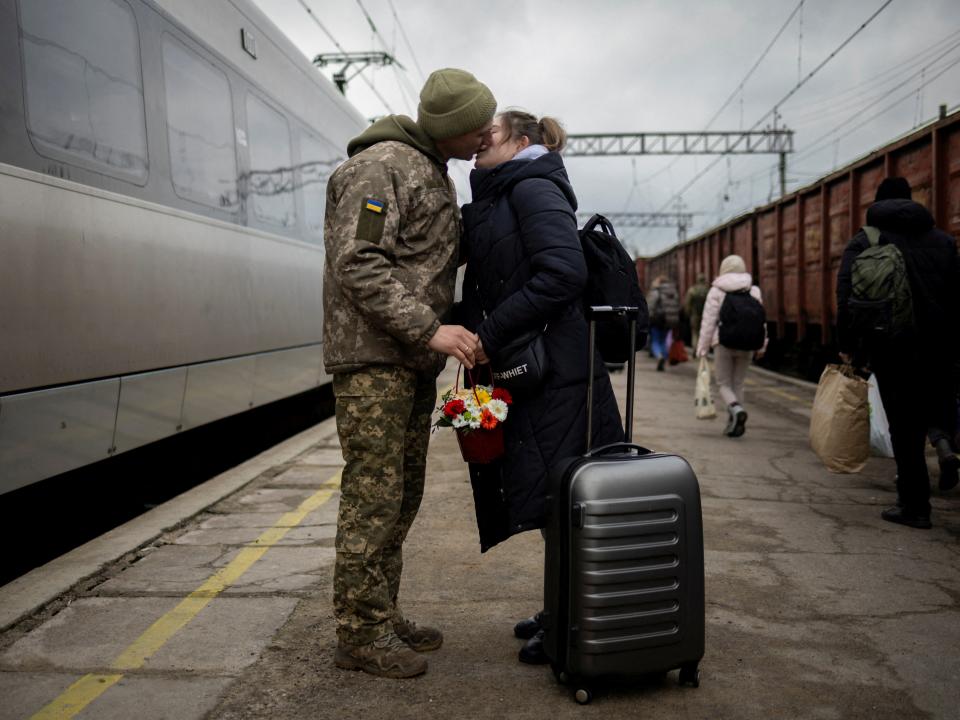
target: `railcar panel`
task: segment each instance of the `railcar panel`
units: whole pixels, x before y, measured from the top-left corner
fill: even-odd
[[[175,368],[169,370],[126,376],[120,379],[120,395],[117,409],[116,426],[113,447],[114,453],[122,453],[175,434],[179,429],[186,383],[187,368]]]
[[[822,260],[822,232],[821,218],[823,203],[821,193],[817,192],[804,196],[803,219],[803,233],[801,245],[803,260],[803,300],[801,307],[808,321],[819,323],[822,311],[822,278],[821,274]]]
[[[41,479],[106,458],[112,445],[120,384],[119,379],[110,379],[0,398],[0,469],[0,493],[8,492]]]

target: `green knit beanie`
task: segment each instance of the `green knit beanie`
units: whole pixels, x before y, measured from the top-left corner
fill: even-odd
[[[465,134],[480,128],[493,118],[496,108],[496,100],[487,86],[477,80],[471,73],[459,69],[447,68],[432,72],[421,91],[417,122],[431,138],[438,140]]]

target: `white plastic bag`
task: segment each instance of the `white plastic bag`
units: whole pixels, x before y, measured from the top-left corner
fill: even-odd
[[[871,374],[868,381],[868,397],[870,416],[870,446],[875,455],[882,457],[893,458],[894,454],[890,435],[889,426],[880,395],[876,376]]]
[[[697,374],[695,394],[695,415],[697,419],[711,419],[716,417],[716,410],[711,393],[711,371],[707,358],[704,356],[699,359],[699,366]]]

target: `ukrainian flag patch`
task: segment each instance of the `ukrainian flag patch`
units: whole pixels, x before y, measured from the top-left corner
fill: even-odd
[[[371,198],[366,198],[364,208],[368,210],[377,214],[381,214],[384,209],[384,202],[382,201]]]

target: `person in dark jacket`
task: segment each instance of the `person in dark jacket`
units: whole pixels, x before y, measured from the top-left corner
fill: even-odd
[[[482,553],[515,533],[545,527],[545,504],[551,468],[562,459],[583,454],[586,449],[586,415],[584,408],[588,375],[588,327],[579,302],[587,279],[587,269],[579,239],[575,212],[578,205],[560,154],[566,135],[557,121],[508,110],[494,118],[492,143],[479,154],[471,178],[473,201],[463,207],[464,241],[467,263],[463,288],[463,323],[480,337],[478,363],[497,356],[498,350],[525,333],[542,328],[549,372],[538,392],[529,398],[516,398],[504,427],[506,456],[491,465],[471,465],[470,470]],[[625,433],[605,365],[596,353],[592,440],[594,446],[623,441]],[[514,628],[518,637],[530,638],[520,655],[522,662],[545,663],[538,621],[533,617]]]
[[[867,213],[867,224],[880,230],[879,245],[893,243],[903,255],[913,303],[913,323],[902,336],[893,339],[861,336],[855,327],[848,303],[852,293],[852,275],[855,258],[871,245],[865,229],[861,229],[850,242],[843,255],[837,283],[839,348],[842,360],[860,365],[868,364],[876,376],[891,435],[897,470],[897,505],[881,512],[884,520],[923,529],[931,528],[929,478],[923,451],[928,431],[935,427],[951,438],[957,421],[954,370],[958,355],[958,321],[960,317],[960,273],[955,239],[934,227],[934,219],[926,208],[910,199],[910,186],[904,178],[887,178],[882,182]]]

